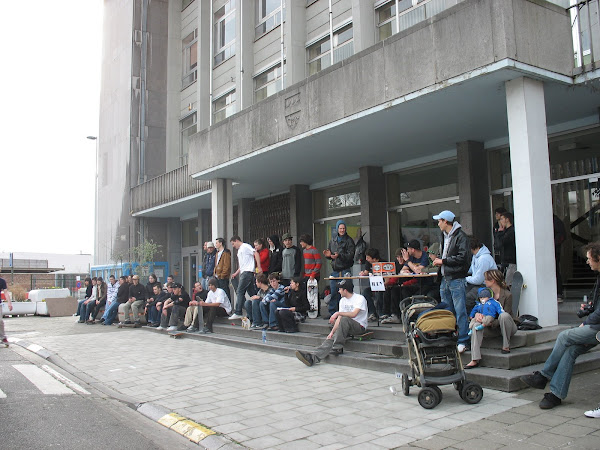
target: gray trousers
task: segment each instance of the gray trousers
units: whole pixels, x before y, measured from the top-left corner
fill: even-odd
[[[139,313],[144,311],[146,300],[137,300],[133,302],[127,302],[123,304],[122,310],[124,314],[124,321],[130,320],[130,312],[134,313],[133,314],[133,318],[134,322],[140,321]]]
[[[2,339],[6,337],[5,334],[5,328],[3,318],[3,313],[1,309],[1,302],[0,304],[0,339]]]
[[[326,339],[312,354],[321,360],[328,356],[332,349],[339,349],[343,348],[343,345],[350,336],[361,334],[366,331],[358,322],[348,317],[341,317],[339,326],[334,334],[332,339]]]
[[[492,326],[487,326],[482,330],[472,330],[471,341],[471,356],[472,360],[481,360],[481,345],[484,337],[495,337],[501,334],[503,338],[503,348],[510,348],[510,339],[517,331],[517,327],[513,319],[510,314],[503,312],[492,324]]]

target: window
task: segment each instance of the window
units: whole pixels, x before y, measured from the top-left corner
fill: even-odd
[[[418,2],[411,0],[393,0],[376,9],[376,13],[378,26],[378,38],[380,41],[385,39],[393,34],[395,34],[397,30],[396,19],[396,8],[398,8],[398,12],[400,13],[412,7],[414,2],[415,6]]]
[[[213,123],[215,124],[221,121],[235,113],[235,104],[236,96],[235,89],[213,101]]]
[[[229,0],[224,6],[214,13],[214,34],[213,38],[214,42],[214,64],[215,66],[220,64],[231,57],[235,54],[235,36],[236,32],[234,0]]]
[[[197,113],[193,112],[184,118],[180,121],[180,166],[186,165],[188,161],[189,147],[189,140],[191,136],[197,132]]]
[[[190,220],[186,220],[181,222],[182,226],[182,247],[192,247],[198,245],[198,219],[192,219]]]
[[[309,76],[314,74],[331,65],[331,57],[330,53],[331,49],[329,36],[324,38],[308,47],[307,51],[308,57],[308,66]],[[353,54],[353,31],[352,24],[349,24],[334,32],[334,41],[333,64],[347,58]]]
[[[183,71],[182,84],[182,88],[184,88],[195,82],[197,78],[198,48],[198,30],[197,27],[194,31],[184,38],[182,42],[183,54],[183,60],[182,65]]]
[[[255,29],[255,38],[257,38],[271,30],[280,24],[282,15],[281,12],[281,0],[256,0],[257,20],[257,25]]]
[[[182,0],[182,5],[181,9],[182,11],[186,9],[194,0]]]
[[[282,83],[281,64],[278,64],[255,77],[254,81],[255,91],[255,96],[254,101],[258,102],[276,93],[282,89]]]

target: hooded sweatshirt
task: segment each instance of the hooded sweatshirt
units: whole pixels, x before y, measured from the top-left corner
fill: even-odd
[[[274,248],[271,252],[271,254],[268,273],[278,272],[282,272],[282,261],[283,263],[282,249],[278,235],[273,235],[268,237],[274,243]]]
[[[442,257],[441,275],[455,279],[466,277],[470,261],[469,256],[470,252],[468,246],[468,239],[466,234],[459,223],[455,221],[452,228],[449,233],[443,232],[441,238],[441,242],[443,250]]]
[[[484,273],[489,270],[497,269],[497,266],[491,253],[485,245],[482,245],[478,252],[473,256],[469,270],[470,276],[466,277],[467,283],[474,285],[482,285],[484,282]]]

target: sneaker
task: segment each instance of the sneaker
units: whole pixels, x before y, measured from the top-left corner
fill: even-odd
[[[390,316],[386,314],[383,314],[380,318],[382,321],[389,318]]]
[[[209,334],[214,332],[206,327],[204,327],[202,331],[203,334]]]
[[[157,328],[158,328],[160,324],[158,323],[152,323],[148,325],[150,326],[148,327]]]
[[[467,348],[465,344],[458,344],[457,348],[459,353],[461,353],[461,354],[465,352]]]
[[[374,314],[370,314],[368,318],[369,323],[370,322],[374,322],[378,320],[377,316]]]
[[[234,313],[233,315],[229,316],[229,320],[236,320],[244,318],[242,317],[244,316],[240,315]]]
[[[532,374],[519,377],[521,378],[519,379],[529,386],[533,388],[540,389],[544,389],[548,381],[546,377],[544,377],[538,370]]]
[[[168,332],[177,331],[177,326],[169,326],[167,329]]]
[[[137,321],[135,322],[134,323],[134,328],[141,328],[142,326],[141,322]]]
[[[105,318],[101,318],[100,321],[100,323],[104,323],[105,322]]]
[[[600,405],[598,405],[598,406],[596,409],[587,411],[583,414],[587,417],[592,418],[600,418]]]
[[[384,324],[400,324],[401,322],[400,318],[395,314],[393,314],[387,318],[382,320],[381,323]]]
[[[311,353],[298,350],[295,353],[296,356],[301,362],[310,367],[314,365],[314,361],[313,356]]]
[[[177,331],[187,331],[187,327],[182,325],[182,326],[177,327]]]
[[[159,326],[156,327],[156,330],[163,331],[161,330],[165,330],[165,328],[159,325]]]
[[[544,393],[544,397],[538,406],[542,409],[551,409],[561,404],[562,400],[550,392],[545,394]]]
[[[263,328],[263,324],[257,325],[259,324],[252,324],[250,328],[250,329],[254,330],[258,329],[262,329]]]
[[[192,326],[191,326],[186,329],[187,332],[197,332],[198,330],[198,329]]]
[[[132,321],[128,320],[124,321],[126,322],[122,322],[126,325],[128,325],[132,324]]]

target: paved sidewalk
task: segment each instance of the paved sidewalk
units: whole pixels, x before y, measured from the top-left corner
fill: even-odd
[[[509,393],[485,389],[483,401],[476,405],[468,405],[461,400],[452,386],[442,386],[443,402],[431,411],[421,408],[416,398],[417,388],[413,388],[409,397],[402,396],[399,382],[394,375],[323,363],[309,369],[295,358],[224,346],[205,341],[177,339],[142,329],[120,329],[96,325],[75,324],[74,318],[21,317],[5,319],[8,336],[23,338],[56,354],[77,369],[138,402],[151,402],[190,418],[250,448],[327,449],[352,448],[369,449],[415,447],[431,449],[452,448],[547,448],[554,447],[599,448],[600,420],[585,418],[582,411],[595,407],[600,399],[598,392],[598,372],[575,376],[568,399],[562,406],[549,411],[540,410],[537,405],[543,392],[531,390]],[[390,385],[397,387],[398,395],[390,393]]]

